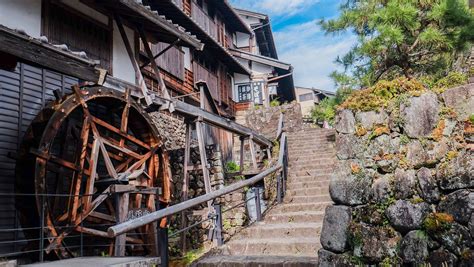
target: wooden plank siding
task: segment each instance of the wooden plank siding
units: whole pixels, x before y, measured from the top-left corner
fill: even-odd
[[[192,3],[191,5],[192,0],[183,0],[183,9],[186,14],[190,16],[192,15],[191,11],[192,7]]]
[[[217,39],[217,27],[213,20],[206,14],[196,2],[192,1],[191,2],[191,15],[197,23],[199,25],[211,36],[216,39]]]
[[[42,23],[42,35],[47,36],[49,43],[60,44],[66,44],[70,50],[77,51],[82,51],[86,52],[88,57],[92,59],[100,60],[100,66],[109,71],[112,75],[112,45],[113,33],[111,25],[105,25],[88,17],[83,16],[60,5],[47,1],[43,1],[43,6],[44,13]]]
[[[193,61],[193,66],[194,82],[203,81],[205,81],[213,97],[216,101],[220,101],[219,93],[218,88],[218,79],[216,75],[212,73],[207,69],[195,61]]]
[[[53,91],[58,89],[64,94],[71,93],[71,85],[79,83],[78,79],[48,70],[23,63],[18,63],[14,71],[0,70],[0,123],[3,125],[0,129],[0,193],[15,193],[15,160],[9,157],[9,153],[17,154],[25,133],[31,122],[45,105],[55,99]],[[0,198],[0,208],[2,215],[0,219],[0,228],[5,229],[11,229],[20,227],[15,206],[16,198],[9,196],[4,196]],[[23,239],[21,232],[10,231],[0,233],[0,254],[16,251],[25,244],[19,242],[14,244],[4,242],[19,239]],[[29,201],[26,197],[24,202]]]
[[[184,57],[184,53],[181,49],[176,47],[173,47],[158,57],[155,61],[160,69],[161,69],[181,80],[184,81],[185,77]],[[155,55],[164,50],[169,44],[163,43],[159,43],[155,44],[151,44],[151,49],[153,54]],[[144,52],[143,42],[140,42],[140,49],[141,53],[145,53]]]

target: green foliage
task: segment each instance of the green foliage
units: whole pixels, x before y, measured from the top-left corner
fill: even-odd
[[[311,110],[311,116],[313,120],[313,121],[318,122],[327,121],[331,123],[333,122],[336,114],[336,111],[335,106],[336,108],[335,99],[333,98],[325,98],[316,106]]]
[[[433,84],[431,88],[434,92],[438,93],[442,93],[443,92],[447,89],[453,87],[465,84],[467,83],[468,79],[467,75],[459,72],[449,72],[447,76],[442,78],[438,80]]]
[[[312,119],[316,122],[327,121],[332,124],[334,120],[336,113],[336,107],[344,102],[344,101],[355,91],[349,88],[339,88],[336,92],[335,98],[326,98],[322,100],[319,104],[312,109],[311,114]]]
[[[423,223],[423,226],[426,231],[430,233],[443,232],[441,231],[449,230],[454,220],[453,216],[451,214],[443,213],[430,213],[425,219]]]
[[[383,108],[388,107],[391,102],[396,101],[403,101],[404,97],[400,97],[406,94],[414,96],[418,96],[425,91],[424,85],[415,79],[409,79],[402,77],[400,77],[389,81],[385,80],[378,81],[375,85],[363,90],[354,91],[339,107],[341,108],[362,111],[379,110]]]
[[[469,120],[471,124],[474,124],[474,114],[472,114],[469,116]]]
[[[204,250],[202,249],[196,249],[198,250],[193,250],[186,253],[183,258],[183,263],[187,266],[198,259],[199,258],[204,254]]]
[[[270,107],[276,107],[281,105],[281,102],[277,99],[279,98],[276,98],[270,101]]]
[[[358,43],[345,55],[337,59],[337,62],[344,66],[346,70],[351,72],[350,76],[343,73],[335,73],[331,75],[338,86],[352,87],[356,84],[361,87],[370,86],[380,79],[392,79],[398,76],[403,75],[409,78],[427,75],[442,75],[451,67],[458,53],[466,49],[470,41],[474,40],[474,15],[468,8],[465,0],[347,0],[340,8],[340,15],[337,19],[323,20],[319,23],[327,33],[338,33],[351,30],[358,36]]]
[[[240,165],[233,161],[228,161],[227,163],[226,161],[225,168],[225,172],[228,173],[236,173],[240,171]]]

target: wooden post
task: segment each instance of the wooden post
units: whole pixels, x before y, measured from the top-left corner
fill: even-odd
[[[183,167],[184,171],[183,177],[182,196],[182,202],[188,200],[189,175],[190,153],[191,138],[192,128],[190,123],[186,121],[186,135],[184,157],[184,163]],[[186,235],[187,231],[185,231],[181,234],[182,250],[184,252],[186,252]],[[186,213],[184,210],[181,214],[181,227],[183,228],[187,227],[187,222]]]
[[[145,33],[142,27],[138,27],[138,31],[146,52],[147,56],[150,61],[152,68],[155,74],[155,76],[158,81],[160,89],[161,90],[163,94],[162,96],[167,99],[171,99],[170,95],[162,78],[160,74],[160,71],[158,66],[157,65],[150,47]]]
[[[256,156],[255,145],[253,140],[253,136],[250,136],[249,141],[251,155],[252,161],[253,166],[254,170],[257,170],[258,168]]]
[[[199,118],[196,122],[196,129],[198,140],[200,156],[201,163],[203,174],[206,193],[206,194],[211,192],[210,178],[209,173],[206,153],[205,142],[203,134],[202,123],[201,118]],[[212,201],[208,201],[209,212],[210,211],[212,211]]]
[[[243,173],[244,169],[244,146],[245,138],[242,136],[240,136],[240,173]]]
[[[129,194],[127,193],[116,193],[116,218],[117,222],[123,222],[127,219],[129,200]],[[118,257],[119,256],[125,256],[126,242],[126,233],[120,235],[115,238],[114,252],[114,256]]]
[[[256,187],[254,187],[255,198],[256,210],[256,221],[262,221],[261,203],[260,202],[260,189],[257,185]]]

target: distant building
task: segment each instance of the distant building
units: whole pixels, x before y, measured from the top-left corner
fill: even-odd
[[[302,110],[303,117],[310,117],[312,108],[317,105],[324,99],[328,97],[334,97],[336,93],[329,91],[313,88],[295,87],[295,92],[297,101],[300,105]]]
[[[239,9],[235,9],[237,13],[252,31],[252,35],[236,33],[236,47],[229,49],[234,57],[244,66],[248,68],[251,72],[251,76],[235,74],[235,91],[234,99],[237,103],[237,110],[245,110],[254,105],[263,105],[268,106],[271,100],[277,99],[281,102],[290,102],[295,100],[293,77],[293,68],[290,64],[279,61],[271,27],[270,20],[267,15],[246,10]]]

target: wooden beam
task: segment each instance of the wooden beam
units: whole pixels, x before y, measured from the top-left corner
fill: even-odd
[[[19,33],[0,25],[0,52],[12,55],[18,58],[22,59],[22,61],[36,65],[39,65],[48,69],[79,78],[83,80],[98,83],[101,74],[101,70],[93,66],[90,61],[85,60],[70,53],[63,51],[48,44],[45,44],[40,41]]]
[[[164,19],[153,13],[153,11],[146,9],[143,5],[139,3],[135,0],[120,0],[116,1],[128,7],[132,11],[138,13],[138,14],[154,24],[151,28],[158,27],[174,35],[179,38],[184,42],[198,50],[203,50],[204,46],[200,41],[188,34],[184,32],[179,31],[178,28]]]
[[[252,135],[249,139],[249,144],[250,148],[251,156],[253,167],[255,170],[258,169],[257,161],[256,156],[255,145],[253,140],[253,136]]]
[[[174,102],[175,111],[179,113],[188,118],[194,118],[201,117],[203,121],[208,124],[228,131],[241,136],[247,136],[254,135],[254,142],[263,147],[271,147],[272,143],[270,140],[254,131],[231,120],[219,116],[211,113],[193,105],[179,101]],[[170,101],[162,98],[156,97],[155,96],[154,103],[161,106]]]
[[[121,194],[116,194],[116,221],[121,222],[126,222],[129,206],[129,194],[127,193],[119,193]],[[118,257],[122,256],[121,257],[125,256],[126,242],[126,233],[125,233],[121,235],[120,235],[115,238],[114,247],[114,256]]]
[[[124,43],[126,49],[130,60],[135,72],[136,80],[137,78],[138,85],[142,91],[145,101],[147,105],[151,104],[151,101],[146,84],[140,69],[134,53],[131,46],[128,38],[125,31],[121,17],[117,14],[115,12],[114,17],[122,39]]]
[[[169,93],[163,80],[161,76],[159,68],[157,65],[148,42],[145,32],[142,27],[138,27],[138,31],[147,55],[148,59],[149,59],[154,73],[157,80],[159,84],[160,90],[164,98],[169,99],[171,98]]]
[[[196,120],[196,129],[198,140],[199,150],[201,163],[203,172],[203,176],[205,187],[206,194],[210,193],[212,191],[210,183],[210,179],[209,172],[207,165],[208,165],[206,153],[205,143],[202,122],[198,120],[197,122]],[[208,207],[211,211],[212,207],[212,202],[210,201],[206,204],[208,204]]]

